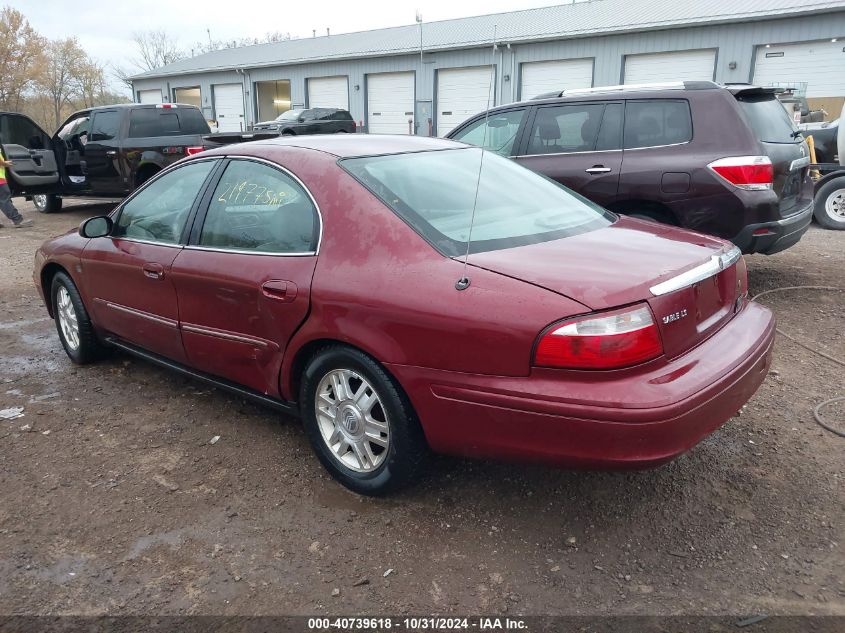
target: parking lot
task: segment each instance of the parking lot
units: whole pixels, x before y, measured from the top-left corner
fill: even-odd
[[[319,614],[323,613],[700,614],[845,614],[845,554],[844,440],[814,423],[811,409],[821,401],[845,394],[844,368],[780,336],[771,373],[753,399],[723,428],[677,461],[656,470],[637,472],[580,472],[437,457],[422,483],[386,500],[355,496],[330,479],[313,454],[297,422],[123,355],[86,368],[71,365],[32,283],[32,254],[43,239],[76,227],[82,219],[109,210],[110,204],[73,202],[60,214],[38,215],[27,202],[18,205],[36,224],[29,229],[0,228],[3,268],[0,289],[0,409],[23,405],[25,417],[0,421],[0,593],[6,614]],[[845,233],[813,228],[799,245],[773,257],[748,256],[751,294],[786,286],[845,286]],[[845,292],[797,290],[762,297],[787,334],[838,359],[845,358]],[[823,414],[845,429],[845,407],[831,406]]]

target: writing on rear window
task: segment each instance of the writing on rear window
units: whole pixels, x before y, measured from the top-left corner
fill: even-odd
[[[225,203],[239,204],[264,205],[278,205],[282,204],[287,194],[283,191],[273,191],[257,183],[246,181],[241,181],[230,184],[223,182],[224,188],[216,200]]]

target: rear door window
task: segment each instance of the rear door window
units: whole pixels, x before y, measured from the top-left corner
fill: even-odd
[[[622,137],[624,106],[622,103],[610,103],[606,105],[596,144],[596,150],[602,151],[622,149]]]
[[[595,150],[597,138],[602,119],[604,103],[590,103],[542,107],[538,108],[529,137],[527,154],[532,155],[556,153],[586,152]]]
[[[663,146],[689,142],[692,138],[692,125],[688,100],[670,100],[656,99],[653,100],[628,101],[625,109],[624,144],[625,149]]]
[[[781,104],[775,97],[767,95],[760,97],[743,97],[738,99],[742,110],[758,140],[769,143],[795,143],[799,135],[792,121]]]
[[[492,114],[487,119],[482,118],[469,124],[458,132],[452,138],[459,141],[473,145],[480,146],[504,156],[512,156],[514,143],[526,112],[525,108]]]
[[[180,108],[176,111],[178,116],[182,134],[210,134],[210,129],[206,120],[203,115],[198,109],[190,108]]]
[[[275,168],[251,161],[235,160],[228,165],[212,196],[200,236],[199,245],[211,248],[261,253],[296,254],[311,253],[316,250],[319,225],[317,210],[305,190],[289,175]]]

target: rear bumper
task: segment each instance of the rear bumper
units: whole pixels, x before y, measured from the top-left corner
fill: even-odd
[[[795,214],[781,220],[746,225],[731,241],[741,249],[744,254],[754,253],[773,254],[786,249],[797,243],[808,229],[812,221],[814,207],[812,197],[807,204]],[[755,236],[755,232],[762,233]]]
[[[751,302],[722,329],[692,351],[669,362],[663,361],[617,372],[587,372],[535,370],[527,377],[502,377],[462,374],[401,365],[388,365],[411,398],[433,451],[475,457],[542,462],[562,466],[613,468],[642,468],[661,464],[685,452],[723,424],[753,395],[768,373],[774,337],[774,318],[766,308]]]

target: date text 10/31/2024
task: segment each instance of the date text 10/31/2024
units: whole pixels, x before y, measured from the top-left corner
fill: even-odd
[[[314,631],[329,631],[336,630],[351,631],[355,630],[370,631],[408,630],[412,631],[429,630],[437,631],[456,630],[495,631],[500,630],[527,630],[527,623],[519,618],[482,617],[472,618],[410,617],[393,618],[387,617],[345,617],[335,618],[308,618],[308,629]]]

